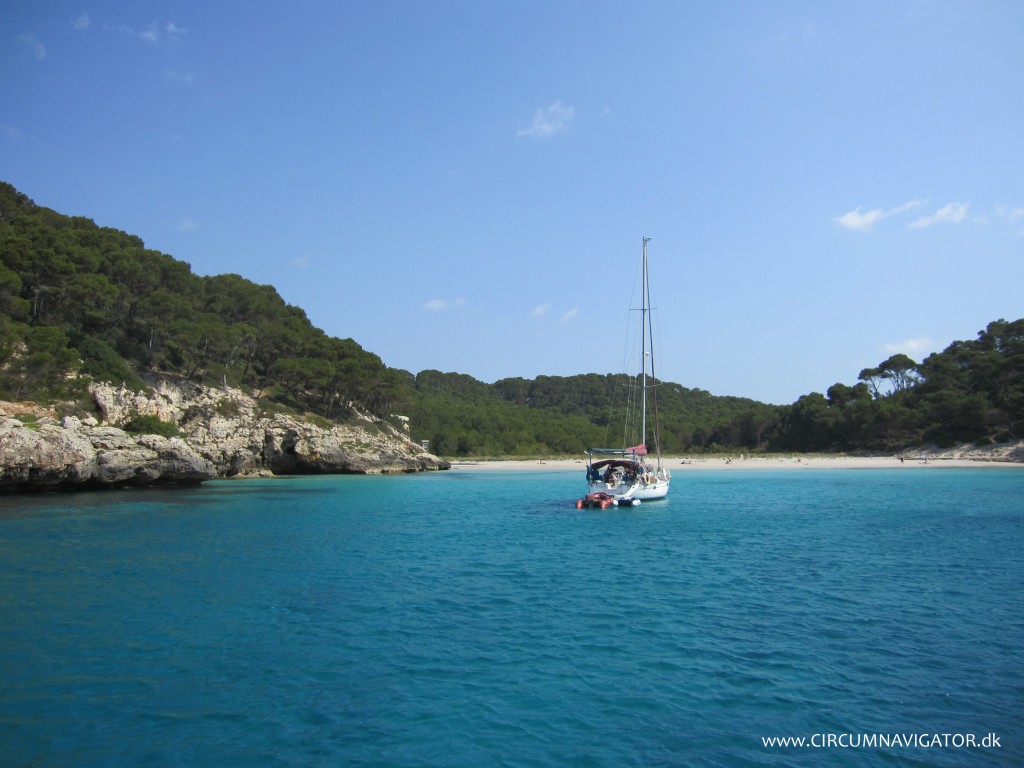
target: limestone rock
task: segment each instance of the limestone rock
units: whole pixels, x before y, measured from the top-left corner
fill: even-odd
[[[211,478],[273,474],[376,473],[403,473],[447,469],[451,465],[426,452],[410,440],[407,419],[398,418],[399,427],[366,414],[357,414],[351,423],[324,428],[295,416],[263,414],[255,400],[237,390],[205,387],[163,375],[148,378],[149,391],[137,392],[107,383],[94,383],[90,389],[97,415],[66,416],[58,422],[53,411],[32,403],[0,403],[0,490],[22,490],[194,483]],[[133,436],[119,428],[140,413],[176,424],[181,437]]]
[[[193,483],[217,477],[212,463],[200,456],[183,441],[155,436],[132,437],[120,429],[109,427],[92,427],[81,424],[77,419],[67,420],[62,425],[48,424],[27,425],[14,418],[2,418],[0,422],[0,490],[35,490]]]

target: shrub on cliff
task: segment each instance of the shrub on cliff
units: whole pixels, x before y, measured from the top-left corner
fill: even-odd
[[[122,428],[130,434],[153,434],[169,438],[179,436],[180,432],[176,424],[164,421],[153,415],[149,415],[135,414]]]

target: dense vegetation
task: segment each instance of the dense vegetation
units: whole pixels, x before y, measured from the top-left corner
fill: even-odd
[[[589,374],[566,377],[542,376],[532,380],[520,378],[502,379],[490,386],[462,374],[443,374],[437,371],[424,371],[415,378],[417,395],[411,416],[418,434],[431,440],[431,448],[445,455],[520,455],[580,453],[589,446],[621,446],[627,441],[623,404],[639,384],[626,374],[607,375]],[[662,450],[668,452],[718,450],[746,445],[765,446],[767,428],[779,424],[782,409],[741,398],[713,396],[704,391],[687,389],[676,384],[660,383],[656,389]]]
[[[936,444],[942,448],[965,442],[984,444],[1021,439],[1024,434],[1024,319],[1011,322],[1000,320],[989,324],[974,341],[957,341],[918,364],[904,354],[893,355],[877,367],[861,371],[857,385],[834,384],[824,396],[818,393],[805,395],[787,409],[776,440],[780,447],[795,450],[891,450],[910,445]]]
[[[430,440],[432,451],[442,455],[542,455],[578,453],[587,446],[622,444],[624,426],[618,405],[635,383],[630,376],[594,374],[566,377],[510,378],[489,385],[462,374],[424,371],[417,375],[391,368],[351,339],[332,338],[313,326],[300,308],[285,304],[273,287],[258,285],[236,275],[196,276],[186,263],[146,247],[138,237],[39,206],[8,184],[0,183],[0,398],[76,403],[90,378],[142,388],[141,372],[173,373],[201,383],[241,387],[269,406],[313,413],[331,420],[346,420],[356,408],[387,418],[396,413],[409,414],[415,440]],[[856,384],[835,384],[826,394],[810,393],[790,406],[771,406],[748,399],[717,396],[664,381],[656,386],[663,452],[889,450],[926,443],[985,442],[1020,438],[1024,425],[1024,320],[992,322],[974,341],[960,341],[919,363],[899,354],[861,373]]]
[[[66,374],[75,370],[92,378],[142,387],[137,372],[147,370],[170,371],[196,381],[233,385],[299,410],[316,411],[329,418],[344,418],[354,403],[382,416],[409,409],[408,374],[385,367],[380,359],[349,339],[330,338],[310,323],[302,309],[286,304],[272,286],[258,285],[235,274],[203,277],[193,274],[188,264],[145,247],[140,238],[97,225],[87,218],[64,216],[37,205],[10,186],[1,184],[0,197],[0,395],[49,401],[75,395]]]

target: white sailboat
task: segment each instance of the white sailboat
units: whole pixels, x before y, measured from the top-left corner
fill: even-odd
[[[657,383],[654,373],[654,354],[648,269],[647,244],[650,238],[643,237],[641,296],[641,361],[639,378],[639,410],[638,433],[632,438],[625,434],[622,448],[592,448],[586,451],[588,494],[576,502],[577,508],[606,508],[612,506],[634,506],[646,501],[665,498],[669,491],[671,476],[669,469],[662,465],[661,459],[656,395],[650,399],[653,418],[652,430],[648,431],[648,394]],[[653,437],[653,457],[648,448],[648,437]]]

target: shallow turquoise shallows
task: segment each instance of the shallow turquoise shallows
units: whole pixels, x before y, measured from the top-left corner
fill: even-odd
[[[211,483],[195,490],[107,492],[0,498],[0,766],[493,766],[1024,765],[1024,469],[941,469],[905,467],[884,470],[712,471],[677,467],[670,499],[624,510],[578,511],[572,502],[585,491],[584,472],[452,472],[398,477],[331,477]],[[805,739],[805,747],[772,745],[774,739]]]

